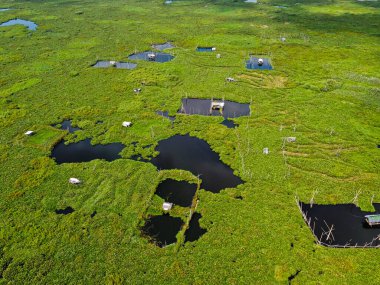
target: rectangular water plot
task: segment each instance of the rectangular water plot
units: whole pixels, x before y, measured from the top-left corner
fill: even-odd
[[[161,52],[145,51],[147,52],[143,52],[129,55],[128,58],[128,59],[133,60],[142,60],[156,62],[162,63],[170,61],[174,59],[174,56],[170,54]]]
[[[196,51],[201,52],[211,52],[216,51],[216,47],[198,47],[197,46]]]
[[[152,47],[153,48],[161,51],[167,49],[175,48],[175,46],[170,42],[165,42],[167,43],[159,44],[153,44]]]
[[[28,30],[35,31],[37,29],[38,25],[31,21],[24,20],[20,19],[12,19],[14,20],[10,20],[1,24],[0,23],[0,27],[4,27],[16,25],[22,25],[28,28]]]
[[[176,236],[181,229],[184,224],[181,218],[176,217],[172,217],[168,214],[157,216],[151,216],[146,220],[144,225],[141,229],[142,233],[150,238],[157,246],[162,247],[178,242]]]
[[[118,154],[124,149],[125,145],[118,143],[114,143],[102,145],[92,145],[90,139],[86,139],[75,143],[71,143],[67,145],[62,141],[55,146],[52,151],[51,157],[55,159],[56,163],[60,164],[65,163],[77,163],[86,162],[97,159],[103,159],[107,161],[113,161],[122,157]]]
[[[379,237],[380,233],[380,226],[370,226],[366,220],[366,215],[371,215],[380,213],[380,204],[375,204],[373,205],[376,211],[376,213],[361,211],[361,209],[353,204],[321,205],[315,204],[311,206],[310,204],[299,203],[299,206],[302,212],[304,218],[319,243],[326,246],[337,247],[380,247],[380,241]]]
[[[109,68],[126,69],[133,69],[137,67],[137,64],[133,63],[126,62],[108,61],[97,61],[96,64],[92,65],[93,67],[100,68]]]
[[[191,184],[185,181],[178,181],[171,179],[167,179],[159,184],[155,194],[162,198],[167,202],[184,207],[191,207],[193,199],[197,189],[197,184]]]
[[[224,100],[197,99],[190,99],[186,98],[182,100],[182,105],[179,113],[191,115],[195,114],[209,116],[222,116],[225,118],[233,118],[250,115],[250,108],[249,104],[245,103],[240,103]]]
[[[269,70],[270,70],[274,69],[273,68],[268,58],[260,58],[251,56],[249,60],[247,61],[246,62],[246,68],[249,69]]]

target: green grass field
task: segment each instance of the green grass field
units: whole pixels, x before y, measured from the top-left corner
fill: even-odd
[[[174,4],[164,5],[162,1],[85,0],[81,1],[58,0],[38,1],[0,0],[0,8],[14,8],[0,13],[0,23],[16,18],[34,21],[40,26],[33,33],[22,26],[0,27],[0,284],[288,284],[288,278],[298,272],[290,284],[380,284],[378,266],[380,254],[378,249],[336,249],[323,247],[316,244],[296,205],[295,196],[307,203],[315,192],[315,204],[350,203],[356,193],[360,193],[358,203],[362,209],[373,210],[371,202],[380,202],[380,74],[380,21],[379,2],[290,0],[260,0],[256,5],[237,0],[191,1],[174,0]],[[177,243],[161,249],[142,236],[139,228],[148,214],[160,213],[161,198],[153,195],[159,182],[168,177],[196,182],[197,178],[187,171],[175,170],[158,171],[152,164],[126,159],[134,154],[152,155],[157,142],[173,135],[187,133],[206,140],[220,156],[246,183],[216,194],[201,189],[197,193],[199,199],[198,212],[202,214],[200,225],[208,231],[197,242],[183,243],[183,232],[179,234]],[[236,118],[239,128],[229,129],[221,125],[222,117],[178,115],[174,124],[154,113],[158,110],[166,110],[174,116],[185,98],[218,98],[251,104],[251,116]],[[70,142],[91,138],[93,143],[123,142],[126,146],[121,159],[110,162],[96,160],[85,163],[57,164],[50,158],[51,148],[64,137]],[[128,55],[136,51],[150,50],[150,44],[172,41],[177,48],[166,51],[176,56],[174,60],[163,64],[139,61],[135,70],[99,69],[90,67],[99,59],[127,61]],[[244,65],[250,53],[271,58],[274,71],[247,70]],[[74,135],[52,127],[69,118],[82,129]],[[218,47],[215,53],[196,53],[197,45]],[[188,209],[176,207],[172,213],[186,221]],[[58,215],[53,211],[70,206],[76,211],[69,215]],[[78,177],[84,182],[78,187],[68,184],[69,177]],[[296,136],[296,142],[283,144],[283,137]],[[122,121],[133,121],[133,128],[122,128]],[[35,130],[35,136],[24,136],[26,130]],[[227,83],[225,77],[234,77],[238,82]],[[261,154],[264,147],[269,147],[269,155]],[[132,91],[137,87],[143,88],[139,95]]]

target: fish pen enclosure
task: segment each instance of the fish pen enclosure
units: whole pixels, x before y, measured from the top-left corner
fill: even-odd
[[[182,100],[182,104],[180,110],[177,112],[182,114],[195,115],[193,114],[208,116],[222,116],[225,118],[233,118],[250,115],[250,105],[247,103],[239,103],[225,100],[207,99],[196,99],[186,98]]]
[[[321,205],[310,203],[311,204],[302,203],[296,197],[296,202],[303,218],[310,229],[318,245],[319,244],[327,247],[342,248],[380,248],[380,227],[377,226],[378,224],[371,226],[366,220],[368,216],[376,216],[376,221],[380,221],[380,216],[373,213],[363,211],[354,204]],[[373,204],[377,214],[380,212],[380,204]]]

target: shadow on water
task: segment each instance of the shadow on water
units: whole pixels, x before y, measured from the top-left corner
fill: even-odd
[[[66,207],[65,209],[56,209],[55,212],[57,214],[61,214],[66,215],[74,212],[75,211],[72,207],[68,206],[70,207]]]
[[[302,210],[306,215],[307,219],[311,219],[310,225],[316,236],[323,243],[336,246],[338,245],[342,246],[346,245],[351,246],[363,246],[372,242],[373,240],[372,246],[376,246],[380,245],[380,240],[375,240],[380,234],[380,227],[368,227],[364,221],[364,215],[375,214],[372,212],[365,212],[361,210],[353,204],[321,205],[314,204],[311,208],[309,204],[300,203]],[[373,204],[377,214],[380,213],[380,204]],[[328,230],[333,226],[332,236],[328,240]]]
[[[137,64],[133,63],[124,62],[120,62],[102,61],[97,61],[96,64],[93,65],[93,67],[100,68],[108,68],[127,69],[133,69],[137,67]]]
[[[28,30],[35,31],[37,29],[38,25],[31,21],[24,20],[20,19],[12,19],[14,20],[10,20],[1,24],[0,23],[0,27],[3,27],[17,25],[22,25],[28,28]]]
[[[162,198],[167,202],[184,207],[189,207],[192,205],[192,201],[196,192],[197,188],[197,184],[191,184],[185,181],[178,181],[171,179],[167,179],[159,184],[155,194]]]
[[[239,125],[234,122],[234,121],[227,119],[224,120],[220,123],[228,128],[234,128],[238,126]]]
[[[185,242],[192,242],[197,240],[203,235],[207,232],[207,230],[200,227],[199,222],[199,221],[202,217],[203,216],[199,213],[195,212],[192,217],[189,224],[189,228],[186,230],[185,235]]]
[[[148,52],[143,52],[135,54],[132,54],[128,56],[128,59],[133,60],[143,60],[147,61],[158,62],[162,63],[170,61],[174,59],[174,56],[170,54],[166,53],[159,52],[147,51]]]
[[[168,112],[169,111],[156,111],[156,114],[169,119],[169,120],[173,122],[174,121],[176,117],[174,116],[170,116]]]
[[[168,214],[157,216],[151,216],[146,220],[145,225],[140,229],[143,233],[151,238],[154,243],[160,247],[163,247],[167,245],[175,243],[177,240],[176,235],[180,230],[184,223],[181,218],[176,217],[172,217]]]
[[[199,175],[202,180],[201,188],[214,193],[219,193],[222,189],[229,188],[234,188],[243,183],[242,179],[234,175],[232,169],[221,161],[218,154],[212,150],[207,142],[201,139],[187,135],[176,135],[159,142],[155,150],[159,152],[158,156],[152,158],[151,163],[155,165],[158,169],[181,169],[189,171],[195,175]]]
[[[260,58],[254,57],[249,57],[251,58],[247,61],[246,62],[246,68],[249,69],[269,70],[270,70],[274,69],[270,63],[269,59],[265,58],[261,58],[263,59],[263,64],[261,65],[259,65],[258,59]]]
[[[72,124],[71,120],[64,120],[61,124],[61,128],[62,130],[66,130],[70,133],[73,133],[78,130],[82,130],[78,127],[73,127]]]
[[[62,141],[55,146],[52,151],[51,157],[55,159],[56,163],[60,164],[65,163],[72,163],[87,162],[96,159],[103,159],[108,161],[112,161],[122,157],[118,154],[124,149],[125,145],[118,143],[114,143],[102,145],[91,145],[90,138],[82,141],[65,145],[64,141]]]
[[[212,105],[212,100],[208,99],[191,99],[186,98],[182,100],[182,104],[181,108],[177,113],[188,114],[190,115],[195,114],[209,116],[222,116],[225,118],[234,118],[244,116],[250,116],[250,108],[249,104],[245,103],[238,103],[230,101],[224,101],[224,106],[223,110],[212,110],[211,103]],[[213,100],[216,101],[222,101],[220,100]]]

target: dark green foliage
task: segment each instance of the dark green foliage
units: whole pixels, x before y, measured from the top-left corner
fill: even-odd
[[[40,26],[32,33],[22,26],[0,27],[0,284],[287,284],[289,278],[298,272],[291,284],[378,284],[380,280],[376,270],[380,256],[377,249],[330,249],[317,246],[295,203],[295,195],[307,203],[316,190],[315,203],[349,203],[359,190],[359,207],[371,210],[371,201],[379,202],[380,173],[379,98],[379,2],[333,1],[262,1],[252,4],[231,0],[200,1],[174,0],[173,4],[164,6],[163,1],[98,1],[10,1],[4,0],[0,6],[15,9],[0,13],[0,23],[16,17],[34,21]],[[149,214],[161,214],[162,199],[154,195],[157,184],[167,178],[199,182],[190,172],[178,170],[159,171],[151,164],[127,159],[139,153],[143,158],[157,155],[154,149],[159,140],[186,133],[205,139],[220,156],[247,183],[217,194],[199,190],[197,212],[203,214],[199,225],[208,231],[196,242],[184,243],[183,231],[177,236],[178,244],[159,249],[140,234],[139,228]],[[167,111],[174,116],[184,98],[218,98],[251,104],[251,116],[234,119],[239,128],[229,129],[221,125],[222,117],[177,115],[174,123],[156,114],[157,110]],[[69,143],[91,137],[93,144],[119,142],[125,144],[121,159],[111,162],[97,160],[86,163],[56,165],[49,152],[63,137]],[[135,70],[97,69],[91,67],[98,59],[127,61],[128,54],[151,49],[150,44],[169,41],[178,47],[167,51],[176,56],[173,61],[161,64],[139,61]],[[245,63],[250,53],[271,58],[274,70],[261,72],[245,70]],[[81,129],[73,134],[53,127],[68,118]],[[175,206],[171,214],[188,222],[189,209]],[[196,46],[217,46],[217,52],[197,53]],[[56,215],[55,210],[70,207],[76,210],[68,215]],[[69,177],[78,177],[83,183],[77,186],[68,183]],[[296,136],[296,142],[284,144],[283,137]],[[122,128],[122,121],[133,121],[132,128]],[[24,136],[26,130],[36,131],[34,136]],[[225,79],[231,76],[238,80],[229,84]],[[133,88],[142,88],[142,93],[134,94]],[[286,5],[287,9],[278,9],[274,5]],[[262,153],[265,147],[269,148],[269,156]]]

